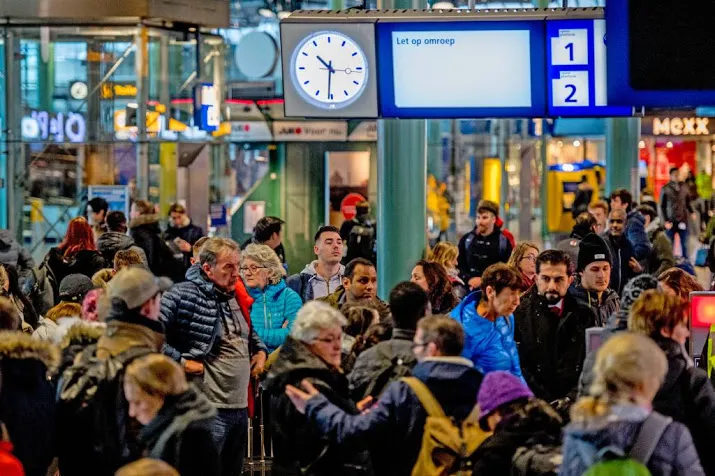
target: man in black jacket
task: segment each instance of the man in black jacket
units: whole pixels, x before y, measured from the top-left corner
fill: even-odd
[[[284,247],[282,243],[282,228],[285,222],[278,217],[268,216],[262,218],[256,223],[252,237],[241,245],[241,249],[245,249],[250,244],[262,244],[268,246],[273,249],[287,271]]]
[[[679,180],[679,169],[675,167],[670,169],[670,180],[662,189],[661,194],[660,205],[666,232],[671,241],[674,241],[675,235],[679,234],[682,251],[682,256],[688,257],[687,248],[688,236],[688,218],[690,213],[694,213],[691,205],[687,186]]]
[[[593,311],[568,294],[568,289],[574,279],[569,272],[571,261],[567,253],[556,250],[548,250],[541,253],[536,260],[537,283],[522,299],[521,303],[514,313],[516,326],[515,339],[519,351],[523,374],[529,387],[537,397],[547,401],[564,400],[575,401],[578,383],[586,353],[585,336],[586,329],[595,326],[595,315]]]
[[[609,216],[609,229],[604,238],[610,249],[613,260],[611,270],[610,287],[620,295],[626,282],[644,271],[643,267],[636,259],[633,245],[625,235],[626,215],[625,211],[617,209],[613,209]]]

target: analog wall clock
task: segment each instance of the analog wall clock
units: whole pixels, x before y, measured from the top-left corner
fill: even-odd
[[[330,31],[318,31],[303,39],[293,53],[291,64],[292,78],[296,89],[305,101],[313,105],[325,109],[338,109],[348,106],[358,99],[365,90],[368,79],[368,62],[363,51],[356,42],[344,34]]]

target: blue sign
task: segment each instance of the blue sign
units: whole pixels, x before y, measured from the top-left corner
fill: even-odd
[[[220,125],[220,101],[218,91],[213,83],[202,83],[195,87],[194,115],[195,124],[199,130],[210,132],[216,131]]]
[[[423,22],[399,22],[379,21],[377,26],[379,106],[381,117],[420,118],[530,117],[542,117],[546,115],[544,25],[544,21],[493,21]]]
[[[618,53],[608,55],[608,99],[611,104],[630,104],[638,106],[657,107],[674,107],[715,105],[715,90],[693,88],[688,90],[662,89],[655,90],[639,89],[632,88],[631,73],[631,66],[638,58],[631,58],[630,29],[629,11],[633,11],[630,0],[619,0],[609,2],[606,11],[606,22],[608,30],[608,41],[609,49]],[[684,4],[685,9],[689,9],[710,21],[710,2],[703,2],[701,7],[690,4]],[[682,50],[694,49],[696,51],[703,51],[703,61],[710,61],[707,52],[711,49],[711,45],[690,44],[686,41],[682,43]],[[685,23],[684,27],[702,28],[701,24],[693,24]],[[671,20],[677,25],[681,18]],[[665,9],[658,6],[652,6],[660,11]],[[658,34],[672,34],[672,32],[658,32]],[[663,58],[663,61],[671,61],[671,58]],[[679,44],[684,38],[677,38]]]
[[[210,204],[210,218],[212,227],[227,226],[227,210],[225,205],[218,203],[220,204]]]
[[[549,101],[549,116],[595,117],[633,116],[633,108],[628,106],[609,106],[607,99],[606,72],[606,46],[605,21],[600,19],[581,19],[577,20],[547,20],[546,44],[548,65],[548,76],[547,85]]]
[[[127,217],[129,216],[130,198],[128,186],[118,185],[103,185],[99,186],[88,186],[88,200],[98,197],[105,199],[109,206],[109,211],[122,211]]]

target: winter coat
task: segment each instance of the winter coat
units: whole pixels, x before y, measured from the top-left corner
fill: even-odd
[[[70,327],[82,320],[78,317],[65,317],[61,318],[56,322],[46,318],[42,318],[38,327],[32,334],[34,338],[51,342],[58,345]]]
[[[658,217],[646,228],[649,239],[652,244],[652,248],[646,261],[646,272],[656,277],[665,271],[675,266],[675,261],[672,242],[668,239]]]
[[[317,300],[325,303],[338,310],[342,310],[343,306],[349,303],[353,303],[356,301],[349,301],[345,288],[341,285],[331,294],[325,297],[316,299]],[[376,297],[370,300],[366,300],[361,303],[367,306],[372,307],[380,313],[381,320],[385,319],[390,315],[389,304]]]
[[[715,391],[704,370],[693,367],[682,346],[671,339],[659,338],[655,341],[665,353],[668,360],[668,368],[664,382],[653,401],[653,409],[685,425],[691,434],[701,462],[706,474],[715,476],[715,455],[712,450],[712,437],[715,433]]]
[[[177,282],[182,280],[183,276],[183,255],[176,255],[162,238],[162,233],[159,224],[159,215],[142,215],[130,221],[129,225],[131,237],[139,248],[144,250],[148,265],[151,272],[157,276],[163,276],[168,277]]]
[[[329,282],[317,274],[315,267],[319,261],[314,261],[309,264],[298,274],[290,276],[287,280],[287,286],[299,294],[304,303],[319,298],[325,297],[333,293],[336,289],[342,285],[342,278],[344,274],[345,267],[341,265],[338,273],[330,278]],[[316,294],[316,288],[322,291]]]
[[[595,316],[592,310],[567,294],[563,301],[563,311],[560,317],[551,312],[536,288],[532,288],[522,299],[514,314],[516,324],[515,338],[525,380],[535,396],[549,402],[566,397],[576,400],[578,382],[586,355],[585,330],[595,326]]]
[[[114,272],[113,268],[106,268],[97,272],[92,278],[92,282],[95,287],[105,291],[108,289],[108,285],[111,280],[114,276]]]
[[[137,252],[142,258],[143,264],[149,265],[143,249],[136,245],[130,236],[114,231],[108,231],[97,238],[97,248],[104,258],[108,266],[112,266],[114,263],[114,257],[117,253],[117,251],[122,251],[131,249]]]
[[[574,283],[569,289],[569,294],[576,298],[579,303],[584,304],[595,312],[596,316],[596,326],[601,327],[605,327],[610,316],[617,312],[620,308],[620,299],[618,294],[610,288],[603,292],[600,303],[596,292],[584,289],[581,285]]]
[[[628,324],[628,310],[624,309],[620,309],[609,318],[606,327],[602,330],[601,339],[602,345],[608,339],[619,332],[627,330]],[[584,362],[583,367],[578,386],[578,396],[583,396],[588,394],[594,377],[593,370],[596,360],[597,350],[588,353]]]
[[[613,261],[611,268],[609,287],[615,291],[620,295],[626,283],[632,278],[638,275],[633,271],[629,265],[630,259],[635,257],[634,247],[626,236],[614,237],[607,233],[602,236],[609,247]]]
[[[277,476],[289,475],[294,476],[349,476],[370,474],[368,453],[354,447],[338,445],[319,435],[318,430],[308,423],[307,417],[297,411],[285,393],[285,387],[289,384],[300,387],[300,381],[307,379],[331,402],[342,410],[355,415],[357,410],[349,397],[347,380],[340,370],[329,365],[310,351],[305,344],[289,336],[280,350],[280,354],[276,362],[270,369],[265,385],[266,391],[270,393],[270,421],[274,453],[272,475]]]
[[[204,231],[202,228],[191,223],[191,219],[186,226],[180,227],[176,227],[170,224],[165,233],[165,239],[172,242],[174,239],[179,238],[187,242],[193,246],[196,242],[205,235]]]
[[[54,278],[53,286],[53,290],[56,302],[59,302],[59,285],[65,277],[71,274],[82,274],[91,279],[94,274],[105,267],[105,260],[99,252],[95,250],[82,250],[70,257],[65,258],[62,251],[58,248],[52,248],[46,256],[44,262],[51,271]]]
[[[100,338],[104,333],[106,327],[105,323],[89,322],[82,321],[69,328],[60,343],[61,353],[61,362],[56,372],[56,376],[61,376],[65,369],[72,365],[76,356],[89,346],[97,343]]]
[[[0,366],[2,377],[2,387],[0,391],[0,420],[5,423],[14,447],[14,454],[22,462],[26,476],[45,476],[54,456],[55,432],[55,396],[53,387],[47,376],[59,365],[60,355],[59,348],[50,343],[34,339],[30,336],[20,332],[0,331]]]
[[[288,287],[282,279],[279,283],[267,285],[263,291],[258,288],[248,288],[248,292],[254,301],[251,310],[250,319],[258,335],[266,346],[269,353],[275,350],[282,345],[289,333],[295,320],[297,312],[302,306],[302,301],[297,293]]]
[[[670,180],[661,190],[661,195],[660,204],[662,216],[666,222],[670,222],[677,226],[678,223],[688,223],[688,217],[692,210],[690,202],[688,187],[683,183],[677,183]]]
[[[361,415],[353,415],[339,408],[323,395],[310,399],[307,404],[306,415],[318,432],[332,442],[344,447],[369,449],[376,476],[409,476],[417,460],[421,445],[427,415],[416,395],[408,385],[401,381],[392,382],[374,406]],[[466,359],[457,357],[438,357],[426,359],[415,366],[413,375],[425,384],[437,400],[447,416],[461,422],[467,417],[476,404],[476,399],[483,376],[474,369],[471,362]]]
[[[560,443],[562,427],[561,421],[553,409],[544,401],[537,399],[532,399],[519,410],[499,422],[493,434],[479,446],[473,456],[473,474],[478,476],[497,475],[511,475],[512,460],[517,450],[521,447],[531,447],[538,444],[546,446],[555,446]]]
[[[594,459],[598,451],[609,446],[621,449],[627,454],[634,445],[640,429],[649,412],[642,408],[629,405],[611,407],[611,415],[586,424],[573,422],[567,426],[564,433],[563,460],[560,472],[560,476],[581,476],[590,465],[584,458]],[[647,464],[647,468],[653,476],[700,476],[705,474],[700,464],[690,433],[684,425],[673,421],[665,430]]]
[[[632,247],[635,258],[639,261],[642,261],[646,259],[650,251],[652,246],[645,229],[645,219],[643,215],[636,210],[633,210],[628,213],[624,230],[624,235]]]
[[[586,212],[590,203],[592,199],[594,190],[588,183],[584,182],[579,184],[576,192],[572,206],[572,215],[575,220],[580,213]]]
[[[498,370],[508,371],[518,377],[523,379],[518,352],[514,338],[515,326],[514,315],[497,317],[494,323],[477,314],[477,306],[481,299],[481,291],[475,291],[469,295],[451,312],[451,316],[462,324],[465,334],[465,339],[463,356],[473,361],[476,369],[484,374]]]
[[[459,242],[458,247],[459,252],[458,261],[458,267],[460,271],[460,276],[467,285],[471,278],[480,277],[486,268],[496,263],[500,262],[507,263],[514,247],[503,233],[499,227],[495,226],[494,230],[489,236],[483,236],[477,233],[476,228],[462,237]]]
[[[33,259],[30,253],[16,241],[14,235],[8,230],[2,229],[0,232],[0,264],[16,268],[20,277],[20,282],[29,277],[35,264]]]
[[[415,367],[417,360],[412,350],[412,346],[415,330],[394,329],[391,339],[377,344],[359,355],[349,376],[350,388],[350,393],[354,401],[359,401],[371,394],[376,399],[389,383],[385,376],[390,377],[384,373],[397,364],[410,368]]]
[[[164,404],[155,417],[139,432],[139,442],[145,449],[145,456],[164,461],[173,467],[183,476],[220,475],[219,451],[211,434],[211,424],[217,412],[203,393],[192,386],[182,394],[165,397]]]
[[[229,295],[218,290],[202,271],[198,264],[190,267],[186,274],[186,281],[175,285],[163,295],[161,302],[161,319],[165,326],[166,334],[166,343],[164,353],[176,360],[187,359],[203,361],[217,344],[222,334],[222,315],[230,316]],[[249,349],[252,355],[266,349],[252,326],[249,330]],[[237,302],[246,320],[250,322],[250,309],[251,303],[246,301],[241,294],[236,293]]]
[[[127,310],[125,306],[113,304],[106,319],[106,329],[98,341],[96,355],[98,359],[104,360],[118,356],[131,348],[145,348],[149,354],[160,352],[165,341],[164,328],[161,322],[149,319],[141,315],[136,310]]]

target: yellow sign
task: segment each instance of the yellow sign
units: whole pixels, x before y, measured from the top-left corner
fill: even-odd
[[[102,86],[102,90],[101,97],[104,99],[110,99],[115,97],[128,98],[133,98],[137,96],[137,88],[135,85],[131,84],[104,83]]]

